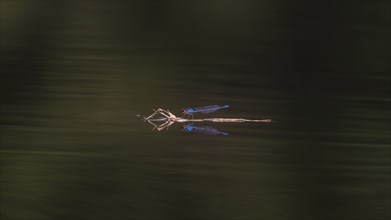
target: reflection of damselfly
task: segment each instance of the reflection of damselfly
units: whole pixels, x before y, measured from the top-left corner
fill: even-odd
[[[221,122],[230,123],[228,122],[234,123],[249,122],[266,123],[271,122],[271,119],[254,120],[250,119],[238,118],[217,118],[189,119],[182,117],[178,117],[173,114],[168,110],[165,110],[160,108],[156,110],[149,116],[147,117],[139,115],[136,116],[141,117],[145,120],[144,121],[149,123],[153,125],[155,129],[159,131],[169,127],[176,122],[181,123],[207,122],[218,122],[223,123]],[[186,115],[192,114],[200,112],[201,113],[209,113],[214,112],[220,109],[228,108],[228,105],[222,106],[220,107],[216,105],[212,105],[210,106],[191,108],[184,109],[182,112]],[[187,131],[192,132],[195,127],[191,129]],[[194,131],[199,130],[198,128]]]
[[[182,130],[187,132],[192,133],[200,134],[214,136],[222,135],[226,136],[229,134],[225,132],[221,132],[214,128],[207,126],[196,126],[192,124],[187,124],[189,125],[184,125],[182,126]]]

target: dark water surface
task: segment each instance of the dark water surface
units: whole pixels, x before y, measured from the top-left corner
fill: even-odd
[[[390,4],[385,1],[341,1],[337,3],[306,1],[213,1],[128,2],[124,1],[15,1],[1,0],[1,219],[222,219],[390,219]],[[139,120],[135,114],[150,115],[153,108],[168,108],[177,115],[182,107],[199,106],[212,104],[229,104],[232,108],[214,113],[214,117],[272,118],[273,124],[202,124],[229,133],[228,137],[212,137],[182,133],[178,124],[171,126],[168,131],[151,131],[151,126]]]

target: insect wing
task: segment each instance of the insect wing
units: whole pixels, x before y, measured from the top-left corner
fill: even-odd
[[[217,105],[208,105],[210,106],[197,107],[191,108],[196,112],[207,113],[211,113],[219,110],[220,108],[221,110],[221,107]]]

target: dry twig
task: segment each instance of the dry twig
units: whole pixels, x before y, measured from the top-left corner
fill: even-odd
[[[151,115],[147,117],[143,117],[144,120],[154,126],[153,130],[155,129],[159,131],[169,127],[170,126],[176,122],[181,123],[205,122],[214,122],[237,123],[248,122],[267,123],[271,122],[271,119],[254,120],[250,119],[238,118],[215,118],[193,119],[187,119],[182,117],[178,117],[173,114],[168,110],[165,110],[160,108],[156,110],[154,108],[154,111]],[[162,122],[159,126],[157,122]],[[142,116],[138,115],[136,116],[140,117]]]

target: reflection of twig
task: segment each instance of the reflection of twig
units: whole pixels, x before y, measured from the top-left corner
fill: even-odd
[[[188,119],[180,117],[177,117],[168,110],[165,110],[160,108],[156,110],[149,116],[144,118],[144,120],[154,126],[153,130],[155,129],[159,131],[164,130],[162,129],[167,128],[176,122],[180,123],[193,122],[219,122],[234,123],[249,122],[266,123],[271,122],[271,119],[253,120],[249,119],[237,118],[215,118],[193,119]],[[158,125],[153,122],[163,122],[162,124]],[[163,116],[157,118],[154,116],[158,115]],[[136,115],[140,117],[142,116],[138,115]]]

